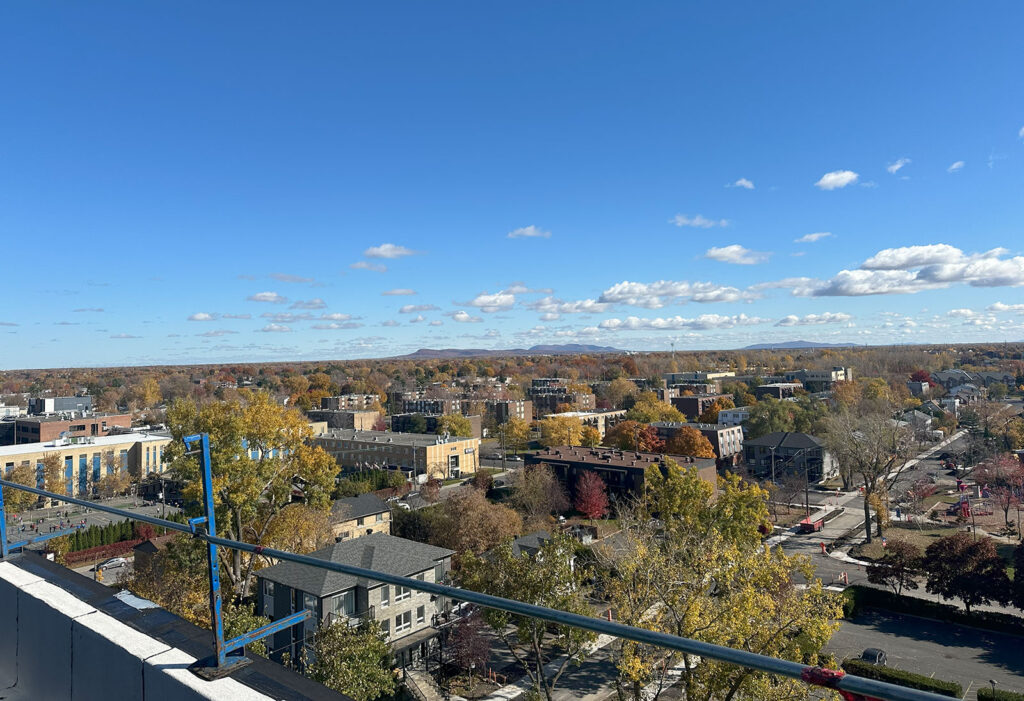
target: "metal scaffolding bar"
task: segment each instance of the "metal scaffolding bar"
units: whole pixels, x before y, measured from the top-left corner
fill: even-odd
[[[187,525],[53,493],[0,479],[0,485],[75,504],[192,535],[207,542],[214,556],[218,546],[391,584],[551,622],[728,663],[831,688],[872,699],[885,699],[893,701],[940,701],[947,697],[852,675],[841,675],[803,664],[604,620],[449,586],[320,559],[219,537],[214,532]],[[264,636],[283,628],[287,619],[282,619],[280,628],[273,624],[226,642],[220,633],[217,642],[217,660],[228,652],[227,646],[243,639],[251,642],[260,630]],[[5,519],[0,498],[0,523]],[[208,461],[208,444],[203,457]],[[207,493],[212,493],[207,482]]]

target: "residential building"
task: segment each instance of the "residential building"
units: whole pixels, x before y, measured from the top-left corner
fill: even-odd
[[[38,484],[42,483],[43,458],[54,453],[60,457],[66,481],[66,494],[76,496],[89,493],[89,485],[103,477],[116,471],[126,471],[143,476],[152,473],[163,473],[167,466],[163,461],[164,449],[172,440],[169,435],[154,433],[129,434],[63,439],[41,443],[0,446],[0,465],[5,475],[17,465],[27,465],[36,469],[38,477]]]
[[[950,391],[960,385],[971,385],[977,387],[986,387],[997,382],[1005,384],[1011,388],[1017,385],[1017,379],[1014,373],[1002,371],[968,371],[957,369],[950,369],[931,373],[931,379]]]
[[[93,407],[93,398],[87,394],[78,396],[54,397],[33,397],[28,399],[28,413],[32,415],[47,414],[62,412],[91,412]]]
[[[544,530],[540,530],[529,534],[521,536],[513,540],[511,544],[513,553],[517,558],[525,555],[532,558],[538,554],[543,546],[552,540],[550,533]]]
[[[674,391],[674,396],[681,396],[686,393],[693,394],[714,394],[720,392],[721,388],[719,381],[713,381],[711,382],[692,382],[678,383],[671,386]]]
[[[717,473],[714,459],[709,459],[615,450],[607,448],[590,448],[561,446],[549,448],[527,456],[527,465],[546,464],[552,468],[572,496],[575,492],[576,481],[583,472],[590,471],[601,476],[607,487],[609,495],[613,495],[617,498],[640,497],[644,494],[645,472],[651,465],[666,471],[665,459],[669,459],[685,467],[695,467],[701,478],[713,485],[717,484]]]
[[[668,442],[684,427],[691,428],[697,430],[711,443],[719,468],[735,465],[739,463],[743,454],[743,444],[744,436],[743,429],[737,425],[673,422],[657,422],[650,424],[657,430],[659,438]]]
[[[745,421],[750,418],[751,406],[745,406],[729,409],[723,409],[719,412],[718,419],[718,423],[733,426],[739,426]]]
[[[953,398],[958,400],[961,405],[973,404],[982,400],[986,395],[986,390],[975,385],[969,383],[955,386],[949,389],[947,398]]]
[[[0,403],[0,419],[20,416],[22,411],[19,406],[10,406]]]
[[[321,409],[332,410],[365,410],[370,408],[380,402],[380,397],[375,394],[346,394],[321,398]]]
[[[831,455],[825,448],[824,441],[809,434],[794,432],[774,432],[756,439],[747,439],[744,444],[745,460],[749,470],[758,477],[769,477],[774,473],[776,479],[785,474],[806,475],[808,480],[813,483],[828,479],[837,474],[837,467]]]
[[[493,417],[494,422],[500,425],[505,423],[512,418],[523,420],[529,422],[533,422],[533,404],[531,400],[513,399],[501,399],[497,400],[487,400],[484,404],[489,417]]]
[[[77,412],[65,412],[60,414],[38,415],[15,418],[15,444],[47,442],[63,437],[107,436],[113,428],[131,429],[131,416],[126,414],[84,414]]]
[[[151,567],[159,555],[166,551],[167,545],[177,537],[177,533],[167,533],[167,534],[148,539],[137,545],[133,548],[133,569],[136,571],[145,571]]]
[[[313,614],[304,624],[278,632],[268,639],[271,658],[279,660],[285,651],[293,661],[312,654],[312,636],[321,625],[353,625],[367,619],[377,621],[390,644],[398,667],[414,664],[425,657],[433,647],[437,636],[436,619],[451,610],[450,600],[413,589],[290,562],[284,562],[257,571],[257,613],[275,621],[305,608]],[[311,553],[310,557],[430,582],[447,582],[454,551],[381,533],[341,541]]]
[[[439,397],[437,398],[429,398],[407,399],[402,402],[400,409],[393,407],[393,413],[399,413],[432,415],[455,414],[462,413],[462,399],[455,397]]]
[[[391,511],[387,504],[374,494],[364,494],[352,497],[335,500],[331,509],[330,519],[332,531],[336,540],[342,540],[379,533],[390,533]]]
[[[440,423],[443,415],[433,414],[404,413],[391,416],[391,430],[395,432],[410,433],[416,433],[415,428],[420,424],[419,419],[423,419],[423,428],[422,433],[429,434],[438,434]],[[478,415],[462,416],[469,421],[473,438],[482,438],[482,417]]]
[[[311,422],[324,422],[328,428],[342,428],[364,430],[373,430],[381,418],[380,412],[370,410],[357,410],[313,409],[306,413]]]
[[[576,418],[580,420],[584,426],[590,426],[596,428],[603,439],[608,429],[624,419],[627,410],[608,410],[606,411],[574,411],[550,414],[547,415],[543,418],[555,418],[559,417]]]
[[[674,397],[671,401],[672,405],[676,408],[686,417],[696,419],[705,411],[719,399],[732,399],[732,394],[699,394]]]
[[[735,371],[718,370],[720,371],[669,372],[662,375],[668,386],[698,382],[705,383],[709,381],[735,377]]]
[[[926,397],[930,395],[931,387],[927,381],[923,382],[907,381],[906,385],[912,397]]]
[[[798,390],[803,390],[803,385],[799,382],[779,382],[775,383],[769,383],[755,387],[753,391],[756,398],[760,400],[767,398],[773,398],[779,400],[795,396]]]
[[[529,389],[529,395],[533,405],[534,415],[542,415],[556,413],[566,406],[570,406],[577,411],[593,411],[596,407],[596,399],[594,394],[589,391],[583,391],[579,389],[570,388],[571,381],[563,378],[534,378]]]
[[[835,366],[829,370],[799,370],[785,373],[785,380],[789,382],[800,381],[809,392],[830,391],[836,382],[844,381],[848,382],[854,380],[852,368],[839,366]]]
[[[329,429],[313,437],[312,443],[321,447],[335,458],[344,471],[376,466],[402,469],[414,476],[424,475],[444,479],[455,478],[475,473],[479,466],[479,438],[445,438],[437,435],[401,433],[374,431],[359,431],[351,429]]]

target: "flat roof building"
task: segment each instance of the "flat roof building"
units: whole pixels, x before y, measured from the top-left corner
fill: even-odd
[[[20,444],[52,441],[62,437],[86,437],[107,436],[113,428],[131,429],[131,416],[126,414],[95,414],[75,412],[21,417],[15,418],[15,443]]]
[[[480,438],[444,438],[438,435],[355,430],[349,429],[329,429],[313,437],[312,442],[333,456],[343,470],[353,470],[377,467],[399,468],[412,474],[447,479],[475,473],[479,466],[479,452]]]

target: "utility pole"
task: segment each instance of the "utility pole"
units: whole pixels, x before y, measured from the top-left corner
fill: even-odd
[[[501,467],[503,474],[506,470],[506,457],[505,434],[506,424],[502,424],[500,429],[501,445]]]

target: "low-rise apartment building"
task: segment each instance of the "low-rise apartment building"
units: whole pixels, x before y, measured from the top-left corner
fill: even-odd
[[[274,621],[305,608],[313,614],[300,626],[293,626],[270,637],[271,658],[279,660],[284,652],[288,652],[291,660],[303,660],[303,654],[312,655],[312,636],[321,625],[355,625],[366,619],[377,621],[390,644],[398,667],[414,664],[425,657],[435,647],[438,630],[435,626],[438,617],[451,609],[450,600],[413,589],[290,562],[284,562],[257,571],[257,612]],[[337,563],[353,565],[386,573],[431,582],[447,582],[454,551],[381,533],[374,533],[363,537],[344,540],[311,553],[310,557]]]
[[[625,418],[626,410],[608,410],[606,411],[576,411],[548,414],[543,418],[554,418],[563,417],[579,419],[584,426],[590,426],[597,429],[602,439],[605,437],[607,430]]]
[[[443,415],[431,414],[404,413],[393,415],[391,419],[391,430],[395,432],[412,433],[437,434],[440,426]],[[482,417],[478,415],[463,416],[470,424],[472,438],[482,438]],[[417,427],[423,430],[416,431]]]
[[[819,392],[831,390],[833,385],[837,382],[848,382],[854,379],[852,367],[835,366],[829,370],[799,370],[785,373],[785,380],[789,382],[798,381],[810,392]]]
[[[353,497],[339,499],[333,502],[330,517],[331,529],[337,541],[379,533],[390,534],[391,512],[386,503],[374,494],[363,494]]]
[[[380,412],[368,410],[356,410],[314,409],[308,411],[307,415],[311,422],[323,422],[329,428],[342,428],[364,430],[373,430],[381,418]]]
[[[125,471],[142,476],[152,473],[163,473],[166,468],[163,458],[165,448],[172,440],[169,435],[153,433],[145,434],[130,433],[117,435],[63,439],[47,442],[0,447],[0,471],[5,475],[16,466],[27,465],[37,471],[37,484],[42,485],[43,461],[47,455],[57,455],[61,461],[66,482],[66,494],[74,496],[88,494],[90,485],[107,475]]]
[[[750,418],[751,406],[745,406],[729,409],[721,409],[718,416],[718,423],[733,426],[739,426],[744,421]]]
[[[368,409],[381,401],[377,394],[348,394],[321,398],[321,409],[334,410],[363,410]]]
[[[319,446],[334,457],[343,470],[354,470],[372,467],[385,467],[401,469],[415,476],[425,475],[429,478],[449,479],[474,474],[479,466],[479,452],[480,438],[445,438],[435,435],[386,432],[380,431],[359,431],[351,429],[329,429],[311,438],[313,445]]]
[[[803,390],[803,385],[799,382],[776,382],[765,384],[755,387],[753,391],[756,398],[760,400],[767,398],[771,398],[779,400],[795,396],[798,390]]]
[[[21,417],[15,419],[15,444],[47,442],[64,437],[107,436],[113,428],[131,429],[131,416],[126,414],[95,414],[72,412],[67,413]]]
[[[776,479],[787,473],[806,477],[812,483],[829,479],[837,474],[837,467],[830,453],[826,450],[824,441],[812,435],[796,432],[774,432],[758,438],[746,440],[744,444],[745,460],[749,470],[758,477],[769,477],[774,473]]]
[[[531,400],[513,399],[500,399],[496,400],[486,400],[485,405],[487,411],[497,424],[503,424],[513,418],[529,422],[533,422],[533,404]]]
[[[716,460],[710,459],[616,450],[608,448],[590,448],[561,446],[549,448],[527,456],[527,465],[545,464],[552,468],[571,496],[575,494],[576,481],[586,471],[597,473],[604,480],[609,494],[617,498],[642,497],[644,493],[645,474],[648,467],[655,466],[663,470],[667,469],[665,463],[666,457],[684,467],[695,467],[700,477],[713,486],[717,484]]]
[[[687,427],[697,430],[710,442],[715,454],[718,468],[739,464],[743,454],[743,429],[737,425],[674,422],[656,422],[651,424],[657,431],[659,438],[667,442],[673,438],[682,428]]]
[[[701,394],[681,396],[676,397],[671,400],[672,405],[688,418],[696,419],[706,410],[719,399],[732,399],[732,395],[728,394]]]

